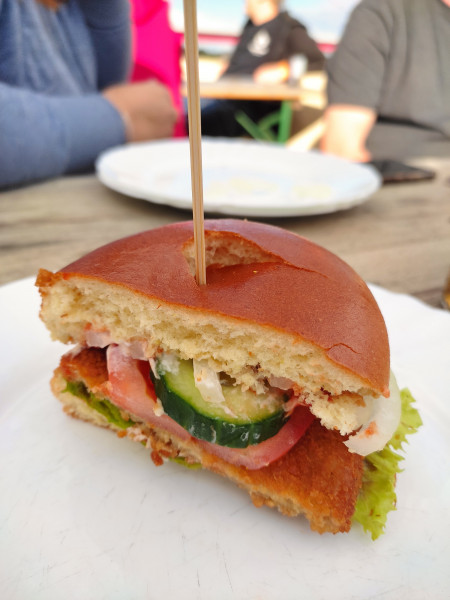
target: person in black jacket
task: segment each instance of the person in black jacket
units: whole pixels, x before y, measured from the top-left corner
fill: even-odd
[[[273,84],[287,81],[290,76],[290,63],[294,57],[302,55],[306,58],[308,70],[321,70],[326,60],[314,40],[309,36],[304,25],[282,10],[282,0],[246,0],[246,12],[248,19],[243,29],[238,43],[222,76],[252,76],[255,82]],[[220,100],[210,104],[202,110],[202,135],[234,137],[241,136],[245,132],[236,120],[235,115],[237,111],[243,111],[255,122],[279,108],[279,103],[260,101],[238,101]]]

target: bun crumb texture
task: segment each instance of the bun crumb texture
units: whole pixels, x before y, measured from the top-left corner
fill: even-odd
[[[207,286],[197,286],[194,276],[194,255],[192,222],[178,223],[129,237],[100,248],[54,274],[41,269],[37,281],[42,297],[41,316],[54,338],[63,342],[85,345],[87,330],[107,332],[115,344],[141,342],[149,359],[159,350],[176,353],[182,359],[205,360],[214,370],[225,372],[244,388],[263,394],[270,381],[288,380],[300,389],[311,410],[326,428],[339,430],[344,436],[355,429],[357,408],[365,395],[388,395],[389,369],[389,348],[385,324],[374,298],[365,284],[351,268],[333,254],[305,239],[279,228],[250,222],[225,219],[205,222]]]

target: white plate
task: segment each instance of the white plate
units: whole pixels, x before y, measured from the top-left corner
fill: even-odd
[[[313,152],[297,152],[278,145],[250,141],[203,138],[202,149],[204,204],[205,211],[233,215],[256,217],[274,217],[308,215],[326,213],[349,208],[361,203],[377,190],[380,185],[380,176],[372,167],[359,165],[331,156]],[[183,139],[129,145],[110,150],[101,155],[96,164],[99,179],[110,188],[133,197],[191,210],[192,204],[189,146],[188,141]]]
[[[386,534],[374,542],[357,527],[348,534],[321,536],[311,532],[305,520],[282,517],[275,510],[254,508],[247,494],[215,475],[170,464],[156,468],[143,447],[65,415],[49,390],[48,381],[64,347],[51,341],[37,317],[38,299],[30,278],[0,288],[1,341],[0,466],[0,598],[4,600],[172,599],[241,600],[340,599],[441,600],[449,598],[450,468],[450,419],[449,398],[450,314],[429,308],[413,299],[377,288],[373,289],[385,315],[391,339],[393,364],[401,385],[408,384],[417,399],[425,425],[410,441],[403,471],[398,478],[398,510],[390,514]]]

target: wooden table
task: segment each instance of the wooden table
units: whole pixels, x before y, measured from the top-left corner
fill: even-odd
[[[200,94],[201,98],[216,99],[249,100],[274,101],[296,101],[323,108],[325,100],[324,90],[326,83],[325,74],[321,72],[308,72],[301,79],[298,85],[292,85],[288,83],[270,84],[257,83],[249,76],[228,76],[212,82],[200,82]],[[188,94],[184,84],[182,90],[183,95]]]
[[[228,76],[213,82],[200,82],[200,94],[201,98],[218,99],[242,100],[281,101],[285,100],[296,101],[300,100],[300,87],[296,85],[290,85],[286,83],[274,84],[265,84],[255,83],[251,77],[234,77]],[[182,89],[183,96],[187,93],[185,85]]]
[[[281,102],[281,107],[279,117],[279,132],[277,138],[272,135],[266,136],[264,133],[265,129],[262,125],[262,131],[257,129],[253,123],[241,115],[240,123],[249,134],[257,139],[267,139],[286,143],[291,134],[291,125],[294,111],[298,111],[303,107],[307,106],[320,110],[324,108],[326,100],[324,91],[326,83],[324,71],[305,73],[297,84],[284,83],[270,84],[256,83],[251,76],[227,76],[212,82],[200,82],[200,97],[205,99],[226,100],[243,100]],[[182,94],[187,96],[187,88],[185,83],[182,88]]]
[[[442,162],[428,160],[420,163],[438,169],[438,177],[431,182],[385,186],[364,204],[349,210],[327,215],[296,218],[269,219],[265,220],[308,237],[339,255],[357,270],[364,279],[392,290],[411,294],[435,306],[440,306],[444,286],[450,266],[450,161]],[[67,177],[15,190],[0,193],[1,212],[0,247],[0,284],[36,274],[39,267],[55,270],[100,245],[117,238],[176,221],[190,219],[190,212],[132,199],[110,190],[99,183],[94,175]]]

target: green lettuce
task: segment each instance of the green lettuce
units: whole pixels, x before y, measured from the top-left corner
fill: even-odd
[[[85,385],[81,382],[66,381],[66,387],[64,391],[69,393],[82,399],[93,409],[102,414],[111,423],[122,429],[125,429],[135,424],[131,419],[125,420],[122,416],[120,409],[104,398],[100,398],[89,392]]]
[[[202,464],[198,463],[189,463],[182,457],[169,457],[169,460],[176,463],[186,467],[187,468],[195,470],[196,469],[200,469]]]
[[[100,398],[89,392],[86,386],[81,382],[66,381],[66,387],[64,391],[76,396],[82,399],[93,409],[105,416],[109,422],[120,428],[125,429],[135,424],[132,420],[124,420],[118,408],[106,399]],[[182,456],[169,459],[190,469],[197,469],[202,467],[199,463],[188,463]]]
[[[416,408],[412,407],[415,400],[408,389],[403,389],[401,393],[402,411],[400,423],[395,433],[383,450],[368,455],[365,459],[362,488],[357,502],[353,520],[360,523],[366,532],[370,532],[372,539],[377,539],[384,531],[388,513],[396,508],[396,499],[395,486],[397,473],[402,471],[398,464],[405,458],[396,451],[403,450],[402,444],[409,443],[406,436],[415,433],[422,424],[422,420]]]

